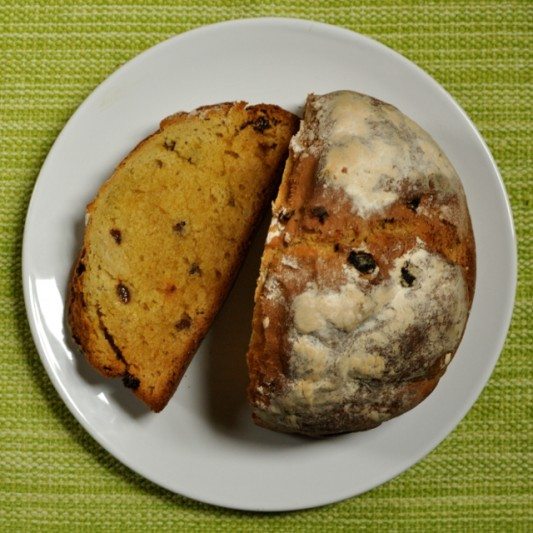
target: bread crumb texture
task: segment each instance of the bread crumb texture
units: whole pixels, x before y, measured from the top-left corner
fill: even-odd
[[[294,138],[273,213],[256,294],[253,330],[248,357],[251,378],[249,394],[257,424],[282,431],[319,435],[371,428],[415,406],[433,390],[456,350],[463,334],[473,296],[475,280],[475,248],[468,210],[461,182],[448,159],[429,135],[395,107],[365,95],[347,91],[308,97],[303,124]]]
[[[252,232],[274,191],[291,137],[297,126],[297,117],[277,107],[267,105],[249,106],[240,102],[203,107],[191,113],[179,113],[162,121],[160,130],[140,143],[120,164],[87,209],[88,219],[81,253],[72,275],[69,305],[69,320],[74,338],[93,366],[106,376],[122,376],[125,386],[130,388],[155,411],[161,410],[174,392],[190,360],[226,295],[243,257]]]

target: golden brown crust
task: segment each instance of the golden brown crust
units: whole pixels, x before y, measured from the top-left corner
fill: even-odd
[[[86,313],[86,304],[84,299],[83,284],[81,279],[85,266],[83,259],[85,255],[85,249],[83,248],[73,268],[69,287],[68,304],[68,320],[71,330],[73,339],[80,348],[91,346],[97,337],[97,326],[91,321]],[[126,368],[124,362],[117,357],[113,358],[105,351],[105,365],[101,361],[101,354],[87,348],[86,355],[90,363],[103,375],[107,377],[113,377],[122,376],[125,372]]]
[[[475,244],[463,190],[451,167],[424,132],[410,122],[404,125],[396,110],[384,102],[395,125],[387,146],[398,144],[416,143],[430,154],[426,158],[444,173],[399,181],[396,188],[364,190],[355,199],[323,171],[328,165],[327,136],[321,138],[319,128],[326,120],[315,102],[322,97],[310,96],[306,109],[305,126],[293,142],[273,211],[273,221],[262,260],[260,276],[256,292],[252,337],[248,354],[250,380],[249,395],[257,424],[280,431],[317,435],[369,429],[414,407],[434,389],[460,342],[475,288]],[[359,94],[354,105],[369,115],[368,122],[383,136],[388,128],[382,110],[373,110]],[[358,270],[353,263],[359,257],[373,261],[369,271]],[[374,142],[370,127],[368,137],[353,149],[363,151]],[[393,199],[378,209],[367,208],[388,198],[383,192]],[[366,195],[366,202],[360,210],[353,205]],[[357,143],[365,135],[364,127],[359,124]],[[362,316],[350,323],[346,317],[353,312]],[[344,129],[341,150],[349,143]],[[364,168],[365,160],[360,157],[356,164]],[[341,166],[339,172],[354,172]],[[336,306],[347,306],[345,314]],[[427,272],[416,271],[426,264]],[[375,165],[383,165],[377,156]]]
[[[120,164],[87,208],[89,218],[81,251],[72,272],[69,290],[68,319],[74,339],[94,367],[106,377],[123,377],[124,384],[157,413],[166,405],[227,294],[242,261],[251,236],[279,178],[290,138],[297,128],[297,117],[274,105],[247,106],[244,101],[203,107],[191,113],[178,113],[163,120],[159,130],[138,144]]]

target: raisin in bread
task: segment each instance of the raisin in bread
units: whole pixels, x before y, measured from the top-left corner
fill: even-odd
[[[247,106],[243,101],[204,107],[190,113],[180,113],[163,120],[158,131],[140,143],[120,164],[87,208],[87,223],[81,251],[71,277],[68,317],[74,338],[92,365],[105,376],[122,376],[125,384],[154,411],[160,411],[170,399],[194,353],[226,296],[244,255],[253,230],[279,182],[290,139],[297,128],[298,118],[278,107],[269,105]]]
[[[348,90],[308,98],[300,132],[293,138],[264,252],[255,299],[252,336],[248,356],[250,378],[249,393],[255,423],[271,429],[314,436],[369,429],[414,407],[434,389],[459,345],[469,313],[475,286],[475,245],[465,196],[457,173],[432,138],[424,130],[390,104]]]

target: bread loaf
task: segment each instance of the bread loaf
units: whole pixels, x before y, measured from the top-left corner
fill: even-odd
[[[154,411],[160,411],[172,396],[189,362],[226,296],[244,255],[251,235],[278,182],[290,139],[297,127],[297,117],[275,106],[265,105],[250,106],[240,102],[204,107],[190,113],[179,113],[162,121],[160,129],[142,142],[123,160],[87,209],[88,221],[79,258],[73,271],[70,287],[68,317],[74,338],[92,365],[105,376],[123,378],[123,382]]]
[[[249,393],[255,423],[271,429],[316,436],[369,429],[416,406],[435,388],[461,341],[473,297],[475,281],[475,245],[462,183],[450,162],[428,133],[394,107],[374,98],[347,90],[308,98],[303,122],[291,145],[262,260],[255,300],[253,331],[248,356],[250,378]]]

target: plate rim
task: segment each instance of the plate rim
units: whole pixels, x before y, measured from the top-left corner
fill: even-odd
[[[199,26],[167,38],[142,51],[118,67],[93,89],[71,115],[52,144],[35,180],[25,219],[22,246],[22,279],[24,300],[27,318],[35,347],[49,378],[64,404],[84,430],[108,453],[136,474],[173,493],[207,504],[238,510],[266,512],[281,512],[321,507],[363,494],[395,478],[408,469],[421,461],[443,441],[459,424],[468,413],[487,385],[502,352],[512,320],[516,295],[518,262],[516,233],[510,201],[501,174],[490,150],[477,128],[462,107],[449,92],[424,70],[411,60],[376,39],[344,27],[306,19],[286,17],[257,17],[228,20]],[[68,135],[70,128],[92,99],[97,96],[118,77],[141,61],[178,41],[187,40],[191,35],[206,34],[227,26],[275,25],[298,27],[314,31],[325,32],[331,35],[341,35],[354,41],[364,42],[392,56],[398,61],[415,70],[437,91],[455,106],[471,129],[496,175],[505,213],[513,254],[509,259],[510,267],[508,274],[510,290],[506,297],[501,333],[490,361],[477,384],[470,393],[461,411],[454,416],[452,421],[435,433],[416,460],[393,470],[362,491],[326,498],[315,498],[321,501],[302,505],[289,505],[265,508],[255,505],[237,505],[206,498],[185,490],[178,491],[167,483],[156,479],[122,454],[88,422],[79,410],[56,374],[45,353],[37,329],[37,321],[31,305],[32,297],[30,291],[29,259],[31,252],[29,241],[29,218],[34,209],[35,200],[44,185],[41,177],[45,172],[55,148],[64,136]]]

